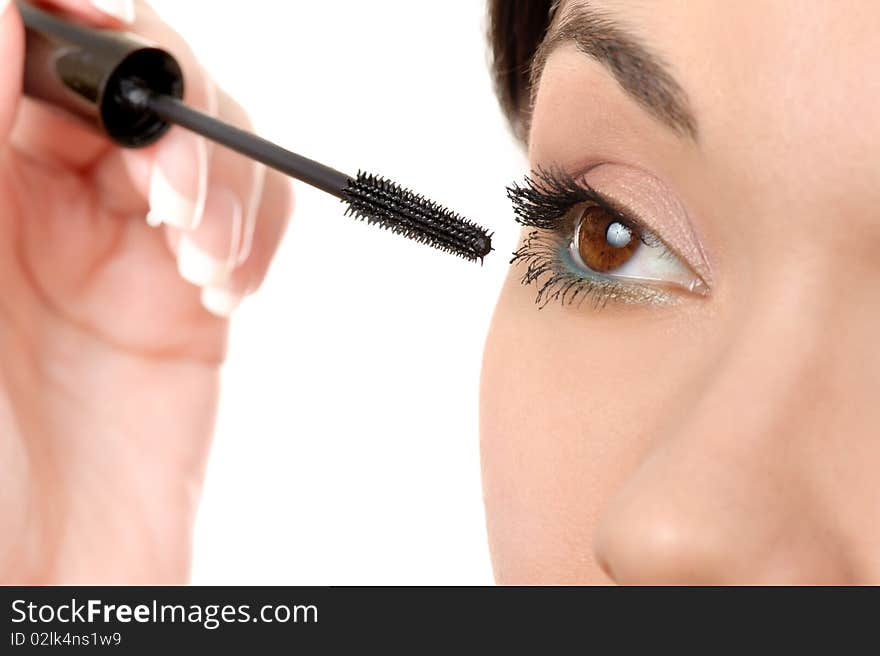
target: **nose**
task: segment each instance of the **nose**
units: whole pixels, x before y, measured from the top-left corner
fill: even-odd
[[[766,315],[754,321],[729,343],[720,362],[691,396],[681,417],[657,432],[632,474],[621,484],[597,523],[593,544],[595,559],[614,582],[651,584],[794,583],[846,582],[857,578],[855,560],[828,493],[828,476],[816,476],[828,454],[828,435],[852,428],[834,414],[833,383],[840,363],[851,365],[826,342],[828,331],[801,325],[798,331],[773,332],[792,324],[770,316],[774,310],[768,308]],[[841,388],[851,394],[851,384]]]
[[[792,481],[762,484],[760,479],[769,473],[758,468],[723,477],[717,470],[704,475],[686,474],[679,463],[674,465],[663,456],[641,471],[609,508],[597,529],[594,545],[596,560],[610,579],[619,584],[807,584],[848,582],[856,578],[844,545],[833,533],[833,524],[810,509],[805,492]],[[743,463],[731,462],[732,467],[748,466]]]

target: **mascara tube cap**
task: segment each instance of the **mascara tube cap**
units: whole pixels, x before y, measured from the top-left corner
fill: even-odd
[[[132,34],[80,26],[52,15],[21,0],[17,4],[25,26],[26,48],[23,90],[26,95],[48,103],[78,117],[120,145],[127,147],[141,147],[156,142],[171,125],[142,105],[130,102],[125,94],[133,85],[176,98],[183,98],[184,82],[181,67],[171,54]]]

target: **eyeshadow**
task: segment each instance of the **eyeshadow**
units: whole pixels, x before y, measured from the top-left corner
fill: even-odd
[[[702,246],[684,207],[664,183],[654,176],[642,170],[626,165],[610,163],[600,165],[590,170],[583,176],[583,180],[609,201],[633,214],[661,238],[671,249],[684,258],[692,269],[711,287],[712,283],[712,274]]]

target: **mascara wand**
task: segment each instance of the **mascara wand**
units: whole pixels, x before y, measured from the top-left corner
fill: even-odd
[[[174,123],[347,202],[347,213],[407,238],[472,261],[481,261],[491,250],[491,236],[483,228],[444,207],[379,176],[360,172],[354,178],[191,108],[183,103],[184,81],[181,67],[171,54],[131,34],[78,26],[20,1],[17,5],[26,27],[24,94],[62,108],[82,119],[123,147],[135,148],[149,145],[161,138]]]

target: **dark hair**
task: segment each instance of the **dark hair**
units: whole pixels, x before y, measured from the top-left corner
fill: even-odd
[[[491,70],[496,94],[500,104],[516,136],[522,140],[526,139],[528,127],[528,115],[530,108],[530,74],[531,64],[550,22],[551,8],[556,4],[555,0],[488,0],[488,37],[491,53]]]

